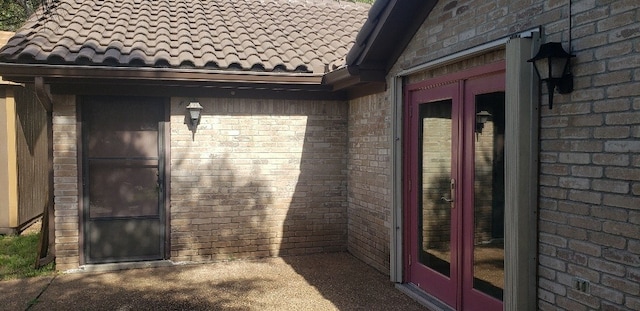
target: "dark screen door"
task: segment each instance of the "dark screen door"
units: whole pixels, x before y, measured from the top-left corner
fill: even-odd
[[[129,261],[162,259],[164,252],[164,230],[163,147],[164,105],[161,100],[140,98],[94,97],[86,99],[81,108],[83,143],[83,204],[85,259],[87,263],[123,262]]]

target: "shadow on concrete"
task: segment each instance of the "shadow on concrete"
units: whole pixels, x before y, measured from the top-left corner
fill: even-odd
[[[13,310],[217,310],[424,310],[421,306],[395,289],[386,277],[345,252],[337,253],[238,261],[117,271],[104,273],[80,273],[58,275],[47,287],[48,279],[29,279],[14,281],[0,282],[2,309]]]
[[[142,269],[96,274],[79,274],[58,276],[29,310],[247,310],[246,305],[252,305],[257,310],[266,307],[256,298],[263,295],[266,287],[274,280],[268,278],[239,276],[231,278],[221,278],[198,266]]]
[[[390,282],[388,276],[383,274],[346,252],[338,253],[322,254],[307,256],[284,257],[284,261],[288,264],[326,299],[331,302],[336,310],[426,310],[423,306],[397,290],[392,282]]]
[[[294,269],[297,274],[302,277],[338,310],[425,310],[422,306],[395,289],[394,285],[388,277],[347,253],[348,223],[347,172],[348,140],[348,105],[344,103],[331,103],[309,112],[300,162],[300,172],[294,196],[287,213],[284,225],[282,255],[320,253],[312,256],[284,256],[283,260]]]

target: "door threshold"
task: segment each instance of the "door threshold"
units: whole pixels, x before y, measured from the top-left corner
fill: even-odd
[[[400,291],[432,311],[455,311],[455,310],[434,297],[426,293],[420,289],[416,285],[409,283],[398,283],[394,286]]]
[[[86,264],[82,266],[74,272],[108,272],[113,271],[135,269],[152,268],[172,266],[175,264],[169,260],[154,260],[152,261],[146,261],[128,262],[114,263],[92,264]]]

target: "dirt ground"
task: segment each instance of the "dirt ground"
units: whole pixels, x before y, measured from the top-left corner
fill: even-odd
[[[98,310],[298,310],[426,310],[423,306],[398,291],[385,275],[375,270],[346,252],[315,255],[265,259],[250,261],[238,261],[129,270],[104,273],[85,273],[63,274],[53,277],[25,279],[0,282],[0,310]]]
[[[396,289],[387,276],[375,270],[347,253],[332,253],[315,255],[190,265],[182,265],[167,267],[125,270],[103,273],[90,273],[84,272],[6,281],[0,282],[0,310],[224,310],[428,310]],[[38,220],[24,230],[21,234],[39,233],[42,221]]]

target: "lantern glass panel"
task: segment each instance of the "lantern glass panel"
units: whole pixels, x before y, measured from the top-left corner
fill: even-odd
[[[549,66],[549,59],[547,58],[541,58],[543,59],[539,59],[534,62],[535,67],[538,72],[539,76],[541,80],[545,80],[549,78],[550,77]]]
[[[199,109],[190,109],[189,111],[191,119],[198,119],[199,117],[200,112]]]
[[[550,58],[551,62],[551,77],[554,78],[561,78],[564,74],[566,66],[567,63],[569,59],[567,58],[557,58],[553,57],[555,58]]]

